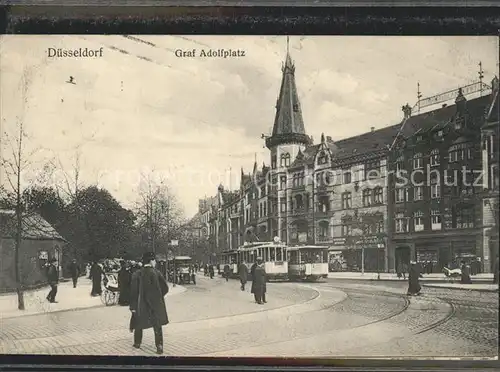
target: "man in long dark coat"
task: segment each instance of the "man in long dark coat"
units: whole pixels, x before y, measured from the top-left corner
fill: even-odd
[[[57,268],[57,261],[55,258],[51,258],[53,259],[50,259],[48,268],[47,273],[48,282],[51,288],[50,292],[49,293],[46,298],[51,303],[56,303],[55,299],[57,294],[59,278],[59,272]]]
[[[211,265],[209,265],[209,273],[210,279],[213,279],[214,277],[214,267],[211,263]]]
[[[461,284],[470,284],[472,283],[470,275],[470,269],[468,265],[463,261],[462,260],[461,271]]]
[[[245,291],[245,286],[247,282],[248,278],[248,270],[244,260],[242,261],[239,266],[238,269],[238,273],[240,280],[241,286],[241,290],[244,291]]]
[[[407,294],[410,295],[419,295],[421,290],[421,286],[419,282],[420,275],[421,275],[419,267],[415,261],[411,261],[413,262],[410,262],[410,266],[408,274],[408,280],[409,284]]]
[[[73,288],[76,288],[79,275],[80,275],[80,269],[77,263],[76,259],[73,259],[70,265],[70,272],[72,279],[73,284]]]
[[[94,262],[92,266],[90,271],[90,275],[92,282],[92,286],[91,295],[94,296],[100,296],[102,293],[102,279],[103,271],[100,265],[96,262]]]
[[[131,277],[132,275],[125,261],[121,261],[121,268],[118,274],[119,302],[118,300],[119,305],[124,306],[128,306],[130,302],[130,295]]]
[[[257,260],[253,275],[252,285],[251,290],[251,294],[253,292],[256,303],[261,304],[266,303],[266,284],[267,278],[262,258],[258,257]]]
[[[130,309],[133,315],[132,327],[134,330],[134,347],[139,348],[141,344],[144,329],[153,328],[155,337],[155,342],[157,350],[157,354],[163,354],[163,339],[162,326],[169,323],[164,296],[168,293],[169,288],[167,282],[160,272],[155,267],[155,257],[153,253],[146,253],[143,257],[143,268],[132,275],[132,279],[130,303]]]
[[[224,276],[226,280],[226,282],[228,281],[230,274],[230,266],[227,264],[225,264],[224,267]]]

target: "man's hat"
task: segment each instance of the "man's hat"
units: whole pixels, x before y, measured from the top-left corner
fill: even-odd
[[[258,261],[262,261],[263,260],[262,257],[257,257],[256,261],[257,260]]]
[[[148,263],[156,258],[154,253],[152,252],[148,252],[143,254],[142,259],[143,263]]]

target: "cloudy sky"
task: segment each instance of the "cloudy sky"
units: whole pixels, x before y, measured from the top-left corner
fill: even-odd
[[[17,123],[22,119],[26,133],[26,152],[36,149],[25,177],[29,181],[34,171],[49,162],[59,162],[66,173],[71,173],[76,153],[80,153],[82,180],[87,184],[98,183],[109,190],[124,205],[131,206],[136,198],[140,175],[154,171],[168,179],[183,205],[188,217],[196,212],[198,198],[215,194],[218,183],[237,188],[241,167],[250,172],[256,155],[259,164],[270,161],[260,135],[271,132],[281,76],[281,65],[286,53],[286,37],[214,36],[30,36],[8,35],[1,38],[0,61],[0,107],[2,119],[2,156],[9,157],[7,138],[15,137]],[[397,123],[402,119],[401,106],[408,102],[412,107],[416,100],[418,81],[424,97],[450,90],[478,79],[478,62],[482,62],[486,82],[490,82],[498,66],[498,39],[493,37],[296,37],[290,37],[290,51],[296,66],[296,77],[307,132],[318,142],[321,133],[340,139]],[[175,50],[223,49],[245,50],[244,58],[176,58]],[[48,58],[47,51],[50,47],[68,49],[104,47],[102,58]],[[70,76],[74,77],[75,84],[66,83]],[[5,185],[5,174],[0,174]]]

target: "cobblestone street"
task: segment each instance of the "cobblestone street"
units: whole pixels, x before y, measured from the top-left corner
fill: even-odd
[[[268,283],[268,303],[262,306],[255,304],[249,290],[241,292],[237,281],[226,282],[220,278],[211,280],[201,276],[196,286],[186,286],[186,292],[167,298],[167,306],[171,323],[164,327],[166,355],[179,356],[364,356],[420,357],[429,356],[454,357],[497,357],[498,333],[498,293],[425,288],[423,296],[407,299],[405,283],[355,283],[330,279],[322,283]],[[128,329],[130,313],[126,307],[102,307],[7,318],[1,319],[0,352],[13,354],[154,355],[153,331],[147,329],[141,350],[132,348],[132,336]]]

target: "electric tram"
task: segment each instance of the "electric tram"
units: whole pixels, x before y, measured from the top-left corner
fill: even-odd
[[[263,261],[267,277],[270,280],[284,279],[284,280],[288,279],[288,264],[286,258],[287,246],[279,242],[257,242],[253,243],[247,243],[245,244],[237,250],[238,254],[238,258],[237,262],[242,262],[244,259],[250,274],[251,266],[255,263],[257,258],[261,257]]]
[[[304,245],[302,246],[293,246],[287,248],[288,272],[288,277],[292,280],[307,280],[316,281],[322,278],[328,278],[328,247],[309,245]]]
[[[237,250],[234,250],[230,251],[226,251],[221,253],[220,257],[219,272],[220,273],[224,273],[224,267],[226,264],[229,265],[230,269],[231,277],[238,277],[238,265],[240,261],[238,256],[238,252]]]

